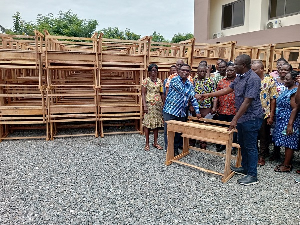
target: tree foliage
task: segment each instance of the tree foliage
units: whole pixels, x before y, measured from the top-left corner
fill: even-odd
[[[172,39],[171,42],[174,43],[178,43],[182,41],[188,40],[193,38],[195,36],[191,33],[188,33],[184,34],[178,33],[179,34],[175,34]]]
[[[38,14],[37,17],[36,22],[27,22],[21,19],[21,13],[17,12],[12,16],[13,20],[13,26],[12,30],[6,29],[0,25],[0,32],[10,34],[19,34],[34,35],[34,30],[37,30],[43,33],[45,29],[48,30],[50,34],[55,35],[65,36],[80,37],[91,37],[95,31],[98,24],[97,20],[91,20],[81,19],[75,14],[71,10],[64,12],[60,11],[56,17],[51,13],[46,15]],[[126,28],[124,32],[117,27],[110,27],[101,29],[100,32],[102,32],[104,38],[118,39],[125,40],[137,40],[141,38],[141,35],[134,33],[130,29]],[[179,33],[175,34],[171,40],[172,43],[176,43],[190,39],[194,37],[192,33]],[[152,35],[152,41],[157,42],[171,42],[166,39],[158,32],[154,31]]]
[[[109,27],[101,30],[99,31],[103,33],[103,37],[106,38],[113,39],[130,40],[136,40],[140,39],[141,35],[136,34],[130,31],[130,29],[126,28],[125,31],[118,30],[120,29],[116,27],[113,27],[115,28]]]
[[[164,38],[161,34],[156,32],[155,30],[151,36],[152,37],[152,41],[157,42],[170,42]]]
[[[20,13],[18,12],[13,15],[13,28],[12,32],[15,34],[21,34],[34,35],[34,31],[35,29],[41,32],[48,30],[50,34],[54,35],[58,35],[78,37],[91,37],[95,30],[98,24],[97,20],[93,20],[79,19],[77,15],[70,10],[66,12],[60,11],[57,17],[56,17],[51,13],[45,16],[38,14],[37,16],[36,23],[29,22],[25,22],[21,17]]]

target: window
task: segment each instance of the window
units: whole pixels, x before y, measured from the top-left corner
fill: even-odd
[[[224,5],[222,7],[222,29],[224,29],[233,27],[240,26],[244,25],[244,17],[245,5],[245,1],[243,0],[240,0]]]
[[[298,0],[270,0],[270,18],[282,17],[290,14],[299,13],[300,11],[300,1]]]

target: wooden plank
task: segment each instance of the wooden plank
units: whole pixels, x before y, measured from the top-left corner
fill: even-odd
[[[183,165],[191,167],[207,173],[211,173],[217,175],[223,176],[223,174],[221,173],[210,170],[200,167],[190,164],[183,162],[173,159],[172,162],[173,162]]]

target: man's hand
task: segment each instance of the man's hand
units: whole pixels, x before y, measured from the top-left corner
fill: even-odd
[[[267,118],[267,125],[272,125],[274,121],[272,117],[268,117],[270,118]]]
[[[199,120],[201,118],[201,114],[196,114],[196,116]]]
[[[229,131],[236,128],[237,124],[237,121],[233,119],[230,124],[228,129]]]
[[[208,94],[196,94],[195,97],[197,100],[201,100],[202,101],[207,98],[208,98]]]

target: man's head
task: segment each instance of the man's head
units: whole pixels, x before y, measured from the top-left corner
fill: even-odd
[[[183,64],[180,68],[179,70],[179,74],[183,81],[186,81],[187,78],[190,74],[191,69],[189,65],[188,64]]]
[[[175,65],[172,65],[170,68],[170,75],[177,73],[177,69]]]
[[[226,76],[226,72],[227,64],[223,59],[218,65],[218,70],[221,76]]]
[[[228,79],[235,79],[236,75],[236,71],[233,63],[231,62],[229,63],[228,63],[226,71],[226,75]]]
[[[219,63],[225,60],[222,59],[218,59],[216,62],[216,68],[219,72]]]
[[[251,59],[249,55],[243,54],[239,56],[235,59],[234,65],[235,63],[235,67],[237,74],[243,74],[250,70],[251,66]]]
[[[264,76],[264,65],[261,60],[254,60],[251,66],[251,69],[261,78],[265,77]]]
[[[207,67],[208,66],[207,61],[201,61],[198,66],[202,65]]]
[[[199,78],[202,79],[204,79],[206,77],[207,71],[207,67],[203,65],[199,65],[197,69],[197,73]]]
[[[177,74],[179,71],[180,67],[184,64],[184,60],[182,59],[178,59],[180,60],[177,60],[176,64]]]

